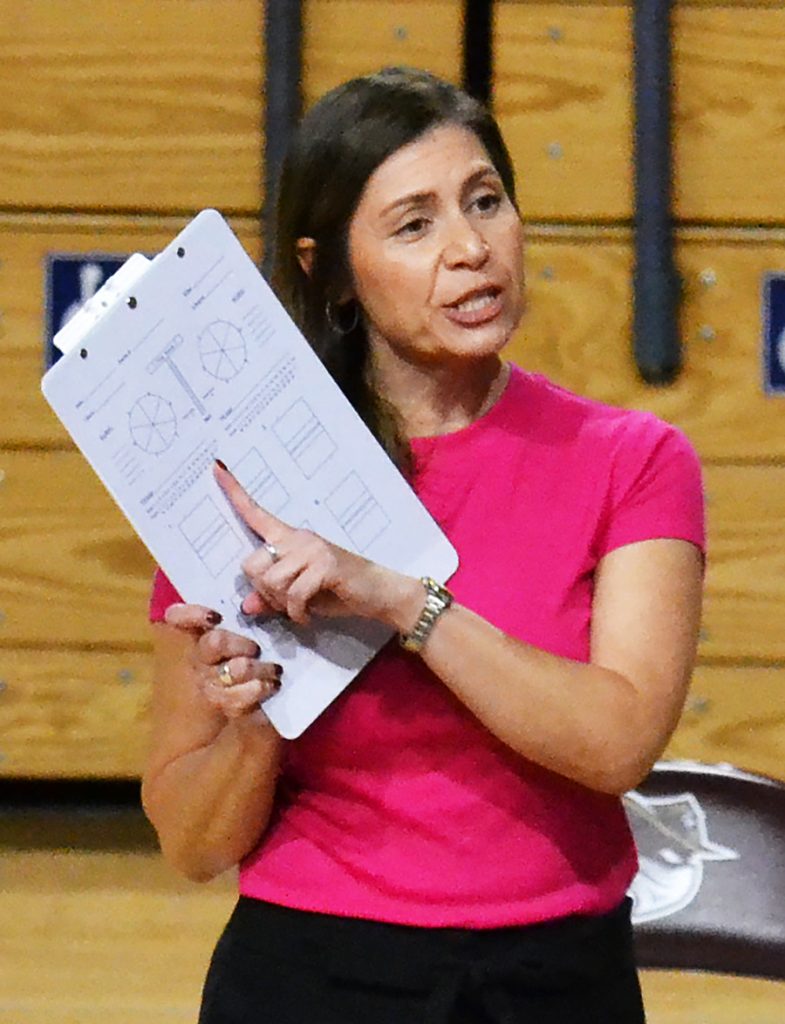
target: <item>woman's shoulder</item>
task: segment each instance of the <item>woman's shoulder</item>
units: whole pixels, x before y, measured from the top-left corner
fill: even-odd
[[[615,450],[630,447],[639,453],[656,448],[663,444],[675,444],[691,450],[692,446],[684,433],[679,428],[647,410],[632,409],[574,392],[540,373],[526,371],[513,363],[512,378],[520,401],[517,406],[536,410],[536,419],[540,429],[552,429],[570,433],[573,439]]]
[[[517,375],[538,413],[529,421],[536,424],[534,434],[542,449],[575,488],[591,479],[593,490],[600,498],[601,524],[596,540],[598,557],[619,545],[660,536],[688,540],[705,550],[703,482],[699,460],[691,442],[680,429],[648,411],[625,408],[576,394],[538,374]]]

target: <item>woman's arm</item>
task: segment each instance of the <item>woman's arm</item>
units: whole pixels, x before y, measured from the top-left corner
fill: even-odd
[[[592,640],[589,664],[553,655],[506,635],[470,610],[455,603],[439,617],[420,654],[428,666],[495,736],[524,757],[595,790],[619,794],[639,783],[663,750],[678,720],[693,666],[701,607],[702,557],[696,546],[685,541],[658,538],[620,547],[603,558],[597,568],[592,609]],[[274,545],[275,559],[262,545],[242,565],[255,590],[244,602],[246,612],[283,611],[296,621],[306,621],[309,612],[325,615],[358,615],[376,619],[405,634],[411,631],[423,608],[426,594],[420,581],[389,570],[333,545],[307,531],[293,529],[255,505],[231,475],[220,467],[215,476],[247,525]]]
[[[422,651],[423,661],[493,733],[522,756],[591,788],[619,795],[633,787],[646,775],[667,744],[680,716],[694,662],[701,608],[702,562],[699,550],[688,542],[662,539],[632,544],[613,551],[601,561],[596,576],[592,615],[591,661],[587,664],[559,657],[508,637],[473,612],[455,604],[439,618]],[[413,608],[401,609],[394,625],[404,631],[412,626]]]
[[[275,692],[275,667],[258,660],[258,647],[247,639],[219,629],[199,628],[206,610],[183,604],[169,610],[166,624],[154,625],[155,659],[151,747],[142,787],[144,810],[157,831],[163,852],[170,864],[195,881],[207,881],[236,863],[256,846],[269,821],[279,767],[282,741],[259,708],[259,701]],[[218,678],[218,665],[228,659],[235,685],[223,687]]]

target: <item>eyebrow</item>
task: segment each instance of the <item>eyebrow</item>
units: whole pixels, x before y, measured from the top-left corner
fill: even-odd
[[[413,206],[423,205],[435,196],[435,192],[416,192],[405,195],[394,201],[382,210],[380,216],[385,217],[401,207],[412,205]],[[474,171],[464,182],[461,187],[462,192],[470,191],[478,182],[490,175],[498,179],[500,177],[495,167],[491,164],[486,164]]]

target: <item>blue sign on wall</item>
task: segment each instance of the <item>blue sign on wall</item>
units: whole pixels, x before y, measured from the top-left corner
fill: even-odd
[[[49,368],[61,355],[51,342],[55,333],[65,324],[84,302],[93,296],[101,286],[127,259],[127,255],[78,253],[74,254],[51,254],[47,257],[45,287],[46,313],[45,364]]]
[[[764,276],[762,302],[763,342],[763,360],[764,390],[770,394],[785,394],[785,273],[771,273]]]

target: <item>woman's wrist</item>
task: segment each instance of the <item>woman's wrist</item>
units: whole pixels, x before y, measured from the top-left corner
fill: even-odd
[[[400,634],[406,634],[413,629],[421,614],[426,600],[426,591],[420,579],[386,570],[391,578],[381,592],[385,595],[383,605],[378,616],[380,620]]]
[[[451,606],[453,602],[453,594],[432,577],[423,577],[421,581],[426,593],[425,601],[418,620],[412,629],[399,635],[400,644],[410,653],[420,653],[438,620]]]
[[[227,721],[225,728],[232,734],[233,739],[242,755],[250,754],[255,757],[277,755],[278,747],[282,746],[283,740],[266,715],[263,708],[256,708],[246,715]]]

